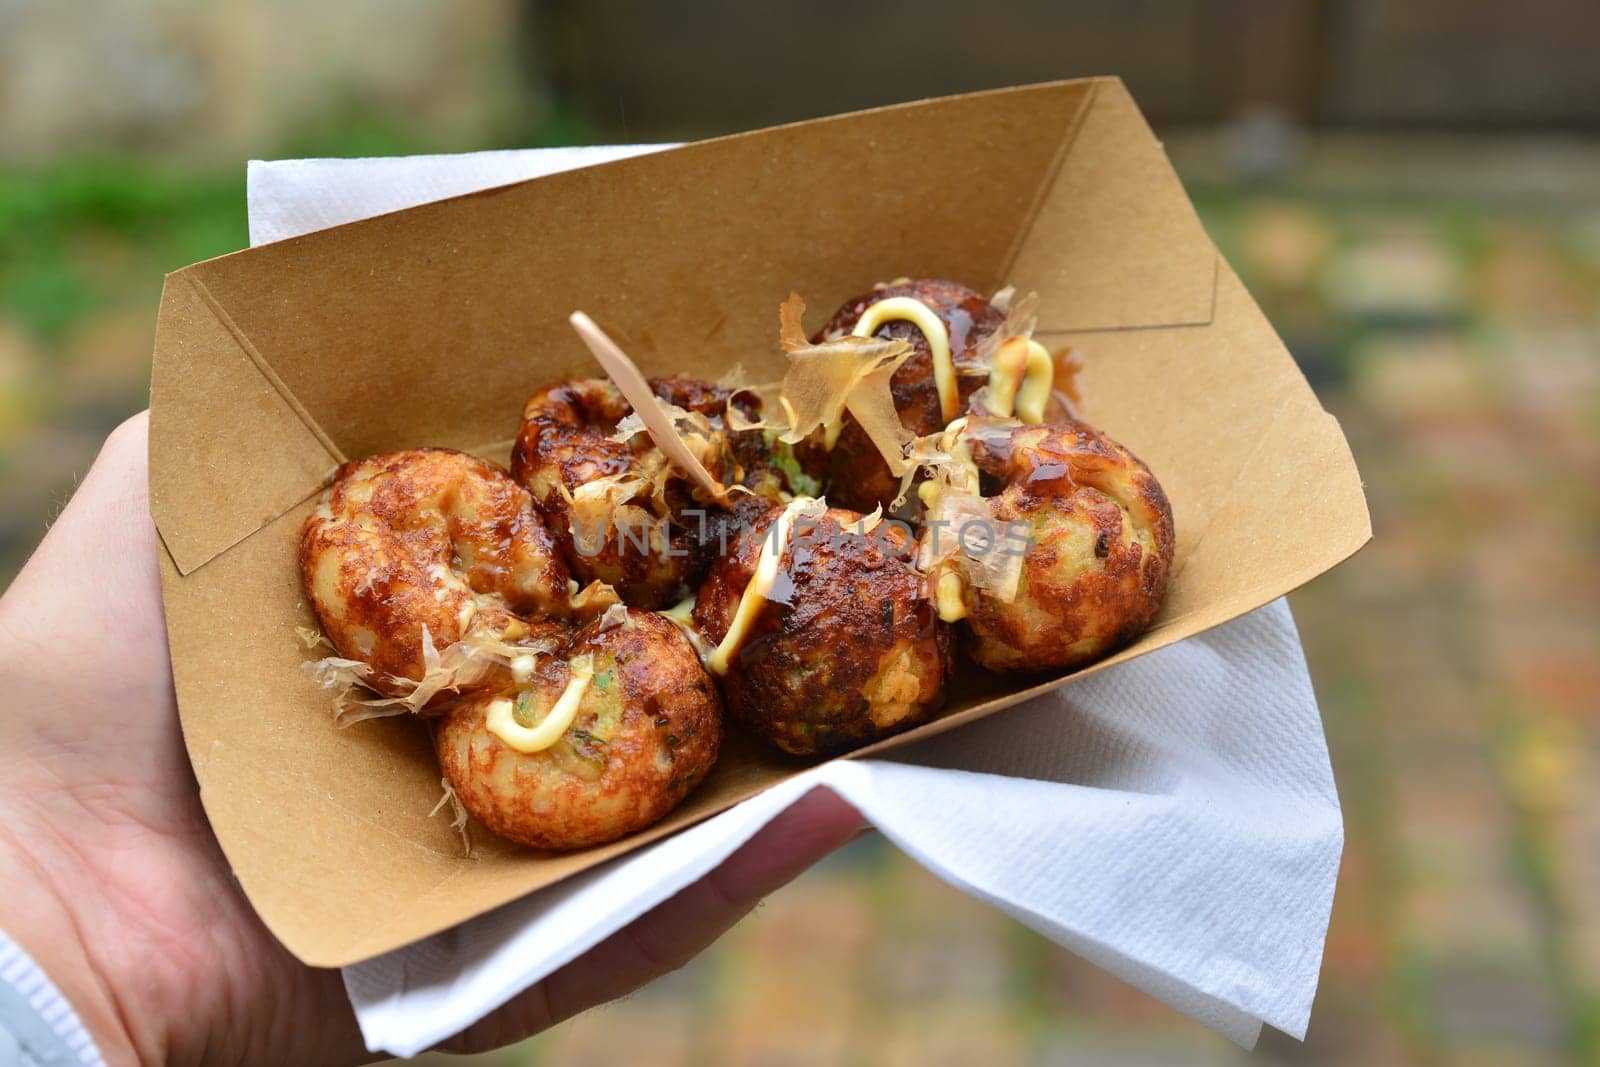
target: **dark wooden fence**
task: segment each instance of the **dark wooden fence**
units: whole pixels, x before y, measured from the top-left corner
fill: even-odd
[[[1600,130],[1600,4],[1593,0],[1525,0],[1467,3],[1444,0],[1083,0],[1012,3],[937,0],[891,5],[826,0],[792,7],[745,0],[717,0],[689,5],[630,3],[619,0],[528,0],[524,13],[527,50],[540,78],[583,109],[607,136],[665,137],[753,126],[929,95],[1084,74],[1120,73],[1157,124],[1206,123],[1266,107],[1307,126]]]

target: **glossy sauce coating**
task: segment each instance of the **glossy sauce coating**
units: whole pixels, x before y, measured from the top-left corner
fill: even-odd
[[[1103,656],[1144,631],[1161,607],[1171,571],[1174,547],[1173,515],[1163,490],[1144,462],[1104,434],[1084,424],[1025,426],[1006,420],[990,424],[974,423],[965,440],[985,483],[985,496],[997,530],[1012,522],[1024,525],[1031,542],[1023,558],[1020,583],[1010,603],[971,585],[965,593],[968,654],[991,670],[1036,670],[1072,668]]]
[[[766,604],[730,663],[722,684],[730,713],[784,751],[802,755],[841,751],[926,721],[939,706],[951,662],[948,629],[937,621],[922,575],[912,566],[913,544],[903,528],[887,522],[865,536],[846,534],[845,527],[860,522],[859,513],[830,508],[821,518],[796,525],[782,562],[772,601]],[[774,508],[756,520],[712,567],[695,606],[694,621],[709,643],[721,642],[754,571],[767,530],[781,509]]]

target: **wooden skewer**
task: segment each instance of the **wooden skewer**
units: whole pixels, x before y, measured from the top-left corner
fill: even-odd
[[[636,365],[606,333],[583,311],[574,311],[569,318],[570,323],[640,418],[648,434],[670,462],[697,484],[719,505],[728,507],[727,490],[704,466],[688,447]]]

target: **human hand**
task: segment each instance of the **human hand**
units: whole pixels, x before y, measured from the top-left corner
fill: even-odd
[[[0,870],[8,872],[0,904],[0,926],[45,969],[80,1015],[109,1063],[355,1063],[369,1058],[338,972],[308,967],[290,956],[263,925],[238,889],[204,814],[180,733],[168,657],[157,566],[159,543],[149,514],[145,415],[119,426],[47,537],[0,601]],[[783,814],[717,869],[444,1045],[451,1051],[476,1051],[518,1040],[684,964],[770,893],[852,836],[862,824],[858,813],[830,793],[817,790]]]

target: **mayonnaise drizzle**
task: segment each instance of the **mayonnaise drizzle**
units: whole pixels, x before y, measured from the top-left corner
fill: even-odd
[[[1000,345],[993,358],[986,395],[986,406],[991,414],[1001,417],[1016,417],[1024,423],[1039,424],[1043,422],[1054,379],[1054,364],[1049,352],[1040,344],[1030,338],[1018,336],[1009,339]]]
[[[790,539],[794,523],[802,512],[815,509],[818,502],[813,498],[801,496],[791,501],[778,516],[765,534],[754,571],[741,595],[725,635],[711,655],[706,665],[708,670],[719,676],[726,675],[730,660],[746,637],[775,581],[785,547]]]
[[[882,300],[869,306],[861,315],[852,331],[854,336],[871,337],[888,321],[909,321],[920,329],[929,343],[934,379],[940,403],[943,420],[947,423],[956,417],[959,409],[959,395],[948,330],[942,319],[925,304],[911,297],[899,296]],[[827,432],[836,440],[838,430],[830,426]],[[834,440],[825,440],[825,445],[831,447]]]
[[[690,642],[702,666],[707,666],[713,651],[694,623],[693,614],[697,600],[696,595],[691,595],[670,608],[662,610],[658,613],[677,626]]]
[[[964,437],[967,419],[963,417],[950,423],[940,437],[939,448],[950,457],[942,474],[921,484],[919,494],[931,519],[947,522],[946,501],[950,495],[977,496],[979,484],[979,472]],[[919,565],[932,576],[935,607],[942,621],[953,624],[966,616],[964,596],[966,583],[963,575],[951,559],[941,554],[936,560],[934,551],[938,527],[930,525],[920,545]]]
[[[965,602],[965,582],[962,576],[957,570],[944,566],[939,572],[935,586],[935,604],[940,620],[951,624],[967,617]]]
[[[574,658],[570,664],[571,676],[560,697],[539,722],[530,728],[516,721],[514,701],[503,698],[494,700],[488,706],[485,725],[487,730],[508,746],[521,753],[530,754],[542,751],[554,745],[570,728],[593,677],[592,655],[585,654]]]

